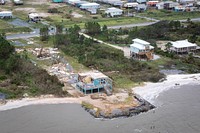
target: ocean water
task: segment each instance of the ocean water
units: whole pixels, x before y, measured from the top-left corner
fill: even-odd
[[[69,104],[47,105],[33,105],[11,110],[3,111],[0,112],[0,133],[200,133],[200,85],[189,85],[187,86],[182,86],[178,89],[172,89],[160,94],[158,98],[155,101],[159,103],[157,108],[146,113],[142,113],[134,117],[113,119],[111,120],[95,119],[88,113],[78,104]]]

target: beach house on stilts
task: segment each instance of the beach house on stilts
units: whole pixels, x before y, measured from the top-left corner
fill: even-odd
[[[141,59],[148,60],[152,60],[153,58],[154,47],[150,45],[150,43],[146,41],[136,38],[137,39],[133,39],[132,42],[134,43],[130,45],[130,56],[134,58],[134,59],[143,60]]]

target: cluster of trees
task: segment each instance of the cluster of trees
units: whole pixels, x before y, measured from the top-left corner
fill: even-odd
[[[187,25],[188,26],[184,26],[179,22],[181,21],[161,21],[157,23],[149,26],[143,27],[137,28],[139,27],[134,27],[130,29],[121,29],[121,28],[117,30],[111,29],[106,32],[107,33],[101,31],[99,34],[90,34],[104,41],[107,41],[114,44],[131,44],[133,38],[140,38],[148,41],[153,42],[153,40],[170,40],[174,41],[183,39],[188,38],[190,42],[194,42],[198,41],[199,38],[198,37],[200,34],[200,24],[198,23],[189,22]],[[127,37],[120,37],[124,35],[127,35]]]
[[[63,34],[65,42],[69,42],[68,44],[64,43],[58,46],[66,53],[66,54],[78,59],[78,61],[88,67],[96,69],[101,71],[105,73],[109,72],[114,71],[118,72],[118,76],[122,75],[126,75],[129,79],[136,82],[145,81],[151,81],[155,82],[162,78],[163,76],[164,75],[160,74],[158,70],[151,67],[145,63],[139,62],[131,59],[127,59],[124,55],[122,51],[115,49],[112,48],[105,45],[98,44],[96,43],[91,39],[84,38],[84,37],[79,35],[78,30],[79,28],[76,26],[73,27],[67,30],[66,34]],[[107,32],[107,28],[105,27],[100,31],[105,33]],[[110,75],[111,77],[112,79],[112,75]]]
[[[184,63],[186,69],[185,70],[189,72],[198,72],[200,69],[200,64],[199,59],[196,59],[191,55],[186,56],[186,58],[181,58],[174,53],[168,52],[169,50],[165,52],[156,47],[156,40],[170,40],[174,41],[183,39],[188,38],[189,41],[193,43],[200,40],[198,40],[200,35],[200,23],[195,23],[188,21],[187,26],[183,26],[180,22],[181,21],[161,21],[157,23],[146,27],[135,27],[131,29],[124,29],[112,30],[114,29],[108,30],[108,29],[99,31],[99,34],[90,34],[99,39],[101,40],[110,42],[114,44],[131,44],[133,38],[140,38],[149,41],[155,48],[155,52],[160,55],[168,57],[174,59],[179,59],[181,64],[183,65]],[[170,43],[166,45],[167,50],[168,49],[172,46],[171,45]],[[187,70],[189,69],[191,65],[195,69]],[[124,36],[122,35],[127,35],[127,37],[123,38],[120,36]]]
[[[20,55],[16,54],[14,46],[13,46],[6,40],[1,36],[0,37],[0,88],[0,93],[3,93],[7,95],[7,98],[19,98],[23,97],[23,94],[26,93],[32,96],[37,96],[43,94],[53,94],[57,96],[62,96],[67,95],[66,92],[62,91],[63,84],[60,83],[56,76],[51,76],[44,70],[34,65],[27,57],[26,51]]]

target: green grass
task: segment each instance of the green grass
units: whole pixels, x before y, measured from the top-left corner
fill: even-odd
[[[116,73],[116,74],[109,75],[112,79],[113,80],[113,84],[115,89],[114,88],[114,92],[117,92],[123,89],[123,90],[127,90],[128,91],[134,87],[135,87],[142,84],[143,83],[135,82],[131,81],[129,77],[127,76],[129,75],[120,75]]]
[[[27,32],[31,32],[32,30],[30,28],[26,27],[17,27],[12,25],[8,23],[10,20],[0,20],[0,33],[16,33]]]
[[[7,28],[12,28],[14,27],[5,20],[1,20],[0,18],[0,30]]]
[[[191,18],[195,18],[200,17],[200,12],[177,12],[173,11],[161,10],[149,10],[143,13],[140,13],[139,15],[148,17],[157,19],[162,20],[179,20]]]
[[[159,68],[159,66],[164,66],[171,62],[172,60],[171,59],[167,57],[162,57],[161,55],[161,58],[153,61],[147,61],[146,63],[152,67],[155,68]]]

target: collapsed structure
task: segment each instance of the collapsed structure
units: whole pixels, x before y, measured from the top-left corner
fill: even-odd
[[[100,91],[104,91],[108,94],[106,95],[111,95],[112,89],[112,81],[109,77],[98,71],[92,71],[84,73],[79,73],[76,78],[77,78],[77,81],[76,86],[79,90],[85,94],[89,93],[93,93],[97,92],[99,93]]]

